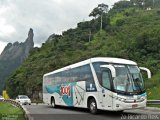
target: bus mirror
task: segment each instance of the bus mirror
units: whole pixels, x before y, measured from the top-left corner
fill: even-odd
[[[151,71],[147,68],[143,67],[139,67],[141,71],[142,70],[143,70],[147,72],[148,79],[149,78],[151,78]]]
[[[100,67],[104,68],[108,68],[111,72],[111,74],[113,78],[116,77],[116,72],[115,68],[111,65],[101,65]]]

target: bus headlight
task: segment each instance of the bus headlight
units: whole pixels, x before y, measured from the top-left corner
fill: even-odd
[[[121,98],[121,101],[124,102],[126,100],[123,98]]]
[[[122,98],[118,98],[119,101],[123,102],[127,99]]]

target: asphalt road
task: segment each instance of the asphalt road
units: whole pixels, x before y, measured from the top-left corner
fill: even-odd
[[[127,120],[125,119],[132,120],[154,120],[159,120],[160,118],[160,112],[159,110],[149,109],[141,109],[131,110],[127,110],[122,113],[105,111],[99,111],[99,114],[95,115],[90,114],[89,110],[80,108],[72,108],[62,107],[58,106],[57,108],[53,108],[47,105],[43,104],[35,105],[37,104],[34,104],[30,105],[25,105],[24,107],[26,110],[28,115],[30,116],[31,120]]]

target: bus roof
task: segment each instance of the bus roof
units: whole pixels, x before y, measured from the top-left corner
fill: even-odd
[[[133,61],[119,58],[104,57],[98,57],[94,58],[91,58],[77,63],[67,66],[51,72],[49,73],[47,73],[43,76],[46,76],[56,73],[66,70],[70,69],[84,65],[91,63],[97,62],[101,62],[114,63],[120,64],[133,65],[137,65],[137,63]]]

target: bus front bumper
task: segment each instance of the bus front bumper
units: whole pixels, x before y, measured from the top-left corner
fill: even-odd
[[[115,111],[119,111],[132,109],[145,108],[146,106],[147,100],[144,100],[140,102],[135,102],[137,101],[133,102],[130,102],[130,103],[122,101],[120,101],[116,100],[113,104],[113,110]]]

